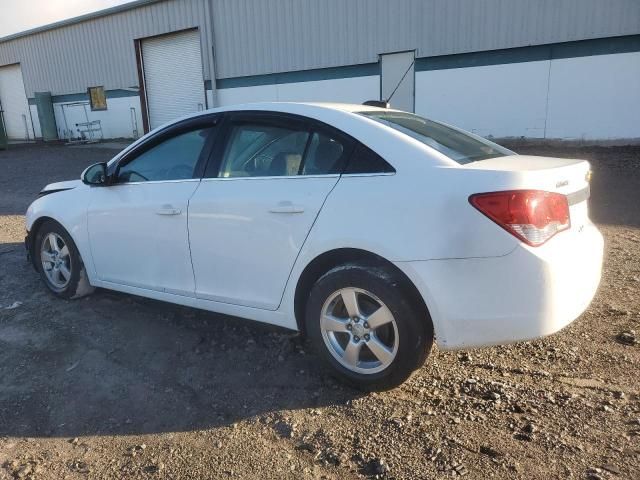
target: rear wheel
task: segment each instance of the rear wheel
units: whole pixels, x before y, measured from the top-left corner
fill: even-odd
[[[340,378],[357,387],[366,390],[382,390],[392,388],[404,382],[412,372],[423,364],[430,350],[434,338],[430,318],[421,318],[403,287],[403,282],[390,270],[380,266],[349,264],[334,268],[319,279],[312,289],[306,310],[306,328],[314,347]]]
[[[69,299],[81,297],[92,293],[94,289],[89,283],[84,266],[76,246],[70,236],[61,225],[53,221],[47,221],[39,227],[36,237],[34,251],[36,259],[36,264],[41,277],[51,292],[60,297]]]

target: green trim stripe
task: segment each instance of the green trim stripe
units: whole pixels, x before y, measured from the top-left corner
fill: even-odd
[[[481,66],[539,61],[611,54],[635,52],[640,51],[640,35],[626,36],[596,39],[514,48],[431,57],[420,58],[416,59],[416,71],[424,71]]]
[[[558,59],[633,52],[640,52],[640,35],[628,35],[630,36],[612,37],[505,49],[417,58],[415,67],[416,71],[424,71],[517,63]],[[379,63],[367,63],[367,64],[289,72],[221,79],[216,79],[216,87],[220,89],[281,84],[376,75],[380,73]]]
[[[216,87],[219,89],[280,84],[294,83],[324,80],[349,78],[379,75],[379,65],[377,62],[364,64],[296,71],[250,76],[221,79],[216,79]]]
[[[52,103],[78,102],[79,101],[88,101],[89,97],[87,92],[81,93],[67,94],[52,96]],[[135,90],[115,89],[113,90],[105,90],[106,99],[139,96],[139,91]],[[29,98],[28,101],[29,105],[35,105],[35,98]]]

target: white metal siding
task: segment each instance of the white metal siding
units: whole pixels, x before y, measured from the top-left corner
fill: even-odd
[[[0,42],[0,65],[21,63],[28,97],[33,97],[34,91],[49,91],[54,95],[72,94],[86,92],[88,86],[103,85],[106,90],[138,87],[138,80],[134,44],[133,40],[198,27],[203,45],[211,45],[212,34],[208,29],[206,20],[207,10],[205,4],[208,0],[165,0],[144,4],[131,9],[66,25],[50,30],[38,31],[32,34]],[[205,79],[210,79],[209,57],[204,55]]]
[[[17,64],[0,67],[0,109],[3,110],[3,116],[7,135],[9,139],[26,140],[34,138],[33,129],[31,123],[29,108],[24,86],[20,65]]]
[[[212,0],[215,39],[217,78],[225,78],[376,62],[379,54],[416,49],[416,57],[424,57],[636,34],[640,33],[640,0],[357,0]]]
[[[181,116],[205,109],[204,85],[199,32],[195,30],[184,32],[143,40],[142,45],[145,85],[148,107],[150,128],[152,129]]]
[[[547,138],[598,139],[640,139],[640,52],[552,60],[550,66],[548,96]]]
[[[217,91],[219,105],[223,106],[242,103],[270,101],[291,101],[295,102],[306,101],[329,102],[339,102],[360,104],[367,100],[379,98],[380,82],[378,75],[360,77],[277,84],[221,89]]]
[[[379,54],[416,49],[416,57],[422,57],[635,34],[640,33],[640,0],[281,0],[163,0],[135,4],[133,8],[48,29],[0,41],[0,65],[22,63],[27,95],[31,97],[34,91],[50,91],[55,95],[84,92],[88,86],[104,85],[106,89],[126,88],[138,85],[133,40],[194,27],[200,28],[203,50],[215,46],[217,77],[222,78],[377,62]],[[209,51],[204,55],[205,79],[210,80]],[[210,32],[207,5],[210,1],[214,28]]]
[[[416,72],[416,113],[460,127],[485,137],[513,137],[584,140],[640,139],[640,52],[627,53],[439,70]]]

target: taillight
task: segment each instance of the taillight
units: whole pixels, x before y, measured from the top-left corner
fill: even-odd
[[[533,246],[541,245],[557,233],[570,228],[570,218],[567,197],[561,194],[536,190],[515,190],[498,192],[475,194],[469,197],[470,203],[482,213],[506,230],[527,244]]]

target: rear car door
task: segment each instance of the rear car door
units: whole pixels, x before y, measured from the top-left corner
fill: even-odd
[[[191,251],[196,283],[196,296],[203,299],[270,310],[278,308],[289,275],[298,254],[325,200],[338,181],[345,161],[352,147],[351,141],[339,133],[298,117],[281,114],[240,112],[229,115],[223,128],[225,141],[218,144],[202,181],[189,205],[189,230]]]
[[[109,186],[92,188],[88,214],[88,227],[92,255],[98,278],[102,281],[194,297],[195,286],[189,248],[187,221],[188,201],[197,188],[205,161],[214,135],[216,118],[208,118],[184,123],[152,138],[121,159],[113,174],[114,179]]]

